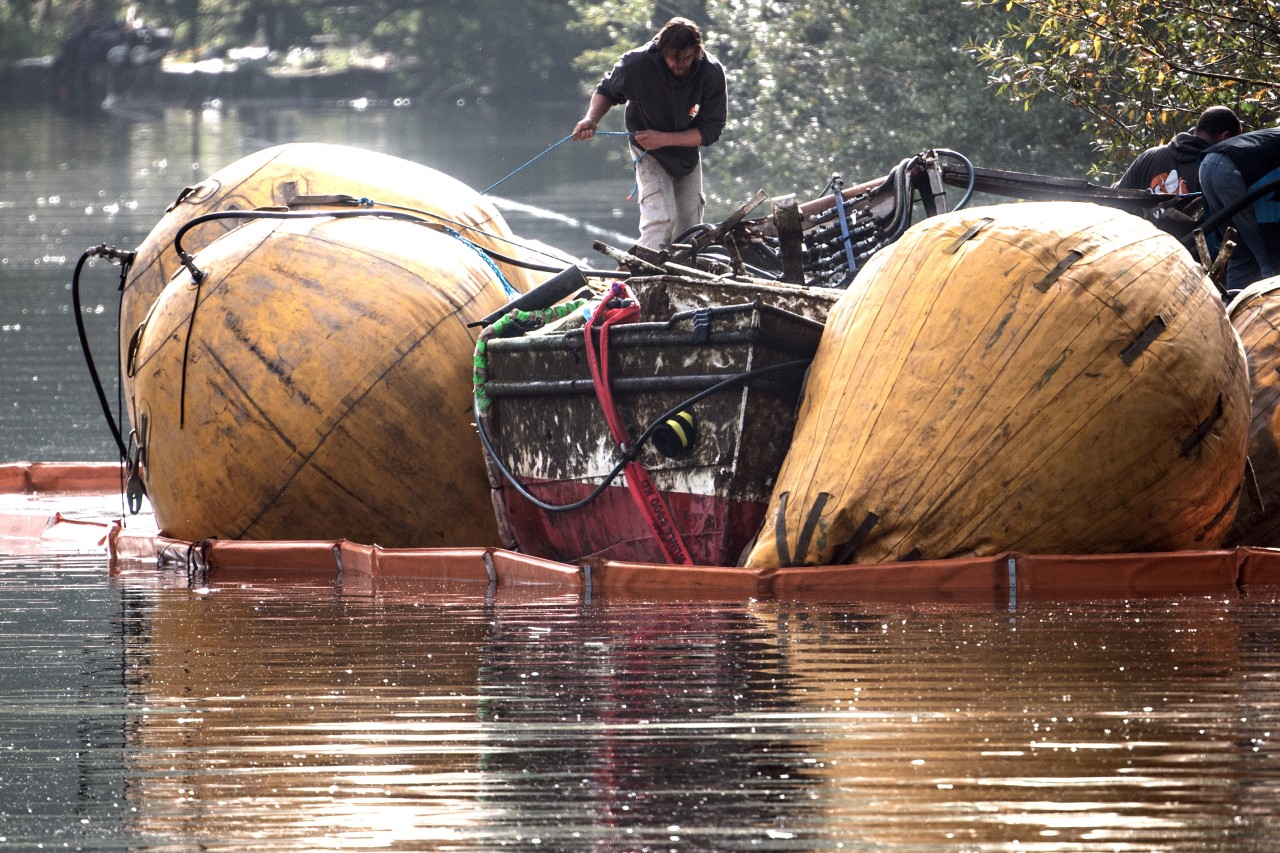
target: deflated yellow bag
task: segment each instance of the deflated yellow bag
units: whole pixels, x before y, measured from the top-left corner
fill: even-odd
[[[1250,398],[1244,354],[1220,300],[1193,259],[1173,238],[1136,216],[1088,203],[1048,202],[982,207],[926,219],[870,261],[833,309],[813,364],[797,427],[748,565],[755,567],[951,558],[1014,551],[1065,554],[1217,548],[1232,523],[1243,477]]]

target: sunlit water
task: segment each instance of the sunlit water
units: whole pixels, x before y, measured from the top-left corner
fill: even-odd
[[[0,555],[0,849],[175,850],[1155,850],[1276,850],[1280,845],[1277,593],[1004,607],[754,601],[621,602],[507,589],[415,589],[359,595],[323,585],[202,586],[177,569],[134,564],[112,574],[101,556],[32,557]],[[79,252],[96,244],[135,246],[181,187],[259,147],[293,139],[353,143],[416,159],[484,188],[566,134],[580,103],[530,114],[403,111],[169,111],[156,121],[77,122],[38,109],[0,114],[0,459],[111,459],[113,450],[75,339],[68,279]],[[631,234],[630,179],[600,148],[553,151],[499,192],[515,231],[585,256],[601,233]],[[115,270],[96,263],[84,299],[94,347],[114,395]]]
[[[110,578],[97,560],[34,564],[7,557],[0,564],[0,674],[6,700],[0,711],[0,847],[203,849],[892,850],[1274,850],[1280,838],[1275,598],[1234,597],[1030,606],[1017,613],[984,608],[749,601],[722,604],[622,603],[477,590],[348,595],[323,586],[190,588],[183,573],[138,566]]]

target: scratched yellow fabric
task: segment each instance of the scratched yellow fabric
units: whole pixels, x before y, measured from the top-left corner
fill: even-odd
[[[1253,478],[1245,492],[1235,525],[1228,539],[1229,544],[1280,547],[1280,276],[1255,283],[1235,298],[1228,309],[1230,318],[1244,345],[1251,377],[1252,413],[1248,448]]]
[[[228,165],[182,191],[139,247],[121,298],[120,346],[124,353],[135,330],[180,264],[174,248],[174,235],[197,216],[218,211],[287,205],[300,196],[322,197],[343,195],[418,211],[431,220],[447,224],[473,242],[509,257],[521,254],[510,229],[492,201],[456,179],[427,166],[370,150],[325,143],[289,143],[259,150]],[[184,250],[192,254],[241,223],[232,219],[202,223],[189,230],[182,241]],[[498,262],[509,282],[520,291],[528,290],[545,278],[520,266]],[[305,208],[311,210],[351,205],[316,201]]]
[[[752,566],[887,562],[1020,552],[1073,554],[1218,548],[1232,523],[1242,485],[1250,401],[1245,355],[1219,298],[1192,258],[1175,240],[1134,215],[1083,202],[1043,202],[977,208],[925,219],[870,261],[832,311],[809,378],[796,430],[755,546],[745,561]]]
[[[258,220],[216,239],[196,254],[193,263],[208,276],[196,287],[191,272],[182,268],[160,294],[143,324],[129,362],[128,404],[138,421],[146,484],[157,522],[167,534],[182,539],[343,539],[392,547],[490,546],[500,544],[479,440],[471,421],[474,333],[467,324],[502,307],[507,299],[491,269],[471,247],[444,233],[402,220],[327,219]]]

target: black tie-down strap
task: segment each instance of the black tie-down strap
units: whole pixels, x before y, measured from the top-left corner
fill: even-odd
[[[786,512],[789,496],[789,492],[783,492],[779,499],[779,507],[775,520],[775,537],[780,567],[789,567],[794,565],[787,537],[786,520]],[[807,515],[806,520],[796,544],[796,554],[802,561],[807,551],[823,508],[832,495],[821,491]]]
[[[1131,366],[1138,358],[1167,328],[1167,324],[1163,317],[1157,314],[1148,324],[1135,340],[1120,353],[1121,360],[1127,366]]]
[[[1183,441],[1180,451],[1180,456],[1186,458],[1201,443],[1224,413],[1224,406],[1223,399],[1220,394],[1212,411],[1208,417],[1197,425],[1196,429]]]
[[[862,544],[870,533],[872,529],[880,520],[880,516],[873,512],[868,512],[864,519],[848,541],[838,549],[833,564],[845,564],[850,562],[857,550]]]
[[[833,495],[821,491],[807,514],[796,543],[795,558],[803,561],[816,531],[822,512]],[[786,512],[790,494],[784,491],[779,498],[779,507],[775,520],[775,538],[780,567],[788,567],[795,565],[789,543],[786,524]],[[873,512],[868,512],[865,518],[849,539],[836,551],[832,564],[837,565],[847,563],[880,520],[880,516]]]

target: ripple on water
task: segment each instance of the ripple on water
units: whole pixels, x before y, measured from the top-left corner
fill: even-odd
[[[1259,843],[1277,835],[1276,798],[1275,602],[1245,597],[1037,605],[1014,614],[967,607],[752,602],[685,604],[587,602],[427,590],[352,596],[326,586],[191,588],[172,572],[136,567],[113,576],[96,558],[31,562],[7,557],[0,564],[0,657],[7,702],[0,715],[6,764],[8,838],[128,839],[225,849],[267,843],[282,849],[487,849],[538,844],[547,849],[835,849],[1162,849]]]

